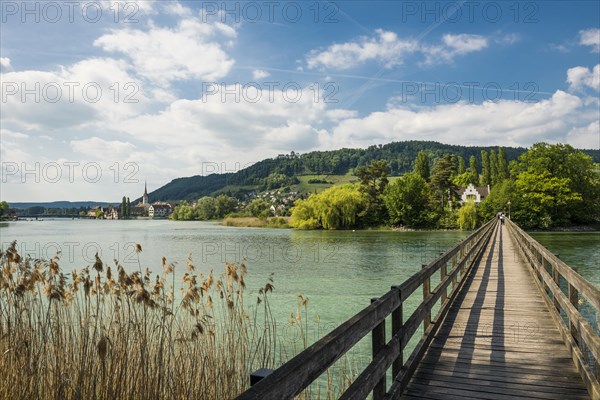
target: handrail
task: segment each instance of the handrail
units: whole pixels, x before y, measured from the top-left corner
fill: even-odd
[[[579,310],[580,301],[584,299],[595,309],[596,316],[600,315],[600,290],[587,281],[576,272],[511,221],[507,220],[507,225],[512,238],[522,257],[530,267],[536,283],[563,338],[577,369],[583,380],[592,399],[600,399],[600,338],[594,328],[581,314]],[[563,292],[560,285],[562,277],[567,283],[567,293]],[[565,314],[568,320],[568,324],[562,319],[561,310]]]
[[[373,360],[343,394],[341,398],[346,399],[365,398],[372,390],[374,400],[378,400],[402,392],[437,330],[451,303],[461,288],[470,269],[479,259],[498,221],[494,218],[464,240],[413,275],[399,286],[392,286],[391,290],[377,299],[373,299],[371,304],[237,397],[237,400],[247,400],[251,399],[270,400],[290,399],[297,395],[314,381],[365,336],[372,332]],[[403,302],[421,286],[423,287],[423,300],[407,321],[403,323]],[[422,323],[425,331],[409,358],[403,363],[403,350],[417,331]],[[386,344],[385,333],[385,319],[391,315],[392,322],[392,338]],[[390,390],[386,395],[386,372],[391,366],[394,382]],[[430,277],[440,270],[440,283],[432,290],[430,286]],[[441,306],[435,318],[431,318],[432,307],[441,299]],[[453,288],[447,292],[451,283]]]

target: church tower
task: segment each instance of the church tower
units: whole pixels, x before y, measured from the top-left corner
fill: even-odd
[[[146,180],[145,183],[145,188],[144,193],[142,199],[142,204],[148,204],[148,200],[147,185]]]

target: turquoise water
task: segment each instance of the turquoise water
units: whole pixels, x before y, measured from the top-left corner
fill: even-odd
[[[13,240],[17,240],[21,255],[29,254],[34,258],[48,258],[61,251],[60,265],[67,271],[92,265],[96,251],[105,263],[110,264],[117,258],[127,271],[149,268],[160,275],[162,257],[176,264],[176,276],[183,277],[189,254],[197,271],[221,273],[225,262],[237,262],[245,260],[249,271],[246,281],[250,299],[254,299],[258,289],[273,275],[275,289],[271,297],[270,304],[284,342],[296,350],[301,350],[302,344],[296,333],[286,328],[291,313],[297,313],[297,293],[308,298],[309,342],[329,331],[368,305],[372,297],[378,297],[388,291],[390,286],[401,283],[442,252],[448,249],[467,236],[468,232],[318,231],[306,231],[225,227],[212,222],[176,222],[165,220],[102,221],[90,220],[57,220],[0,223],[0,242],[3,249]],[[555,253],[587,279],[596,285],[600,284],[600,233],[533,233],[532,236]],[[421,300],[420,293],[416,293],[405,305],[405,319]],[[366,338],[355,351],[360,357],[369,358],[370,346]],[[140,255],[135,253],[135,243],[143,246]],[[315,323],[318,314],[320,318],[320,334]]]
[[[600,233],[596,232],[533,232],[529,234],[539,242],[555,254],[558,254],[563,261],[593,284],[600,286]]]
[[[161,274],[161,259],[164,255],[168,261],[177,263],[176,272],[183,276],[190,253],[196,269],[206,274],[213,270],[219,273],[223,271],[224,263],[246,260],[249,272],[246,281],[250,292],[255,292],[273,274],[275,288],[271,304],[277,320],[288,321],[291,312],[296,312],[296,293],[309,298],[308,309],[315,317],[318,313],[323,324],[339,324],[369,304],[370,299],[384,294],[392,285],[401,283],[441,252],[451,247],[468,234],[460,232],[323,231],[305,231],[225,227],[216,223],[204,222],[176,222],[165,220],[134,220],[130,221],[94,220],[58,220],[3,222],[0,228],[0,239],[3,249],[14,239],[22,255],[28,254],[35,258],[50,258],[60,251],[60,263],[64,270],[69,271],[93,264],[96,251],[106,264],[113,264],[113,259],[118,259],[127,271],[138,271],[138,256],[135,252],[135,244],[141,244],[143,250],[139,255],[139,263],[144,271],[146,267]]]

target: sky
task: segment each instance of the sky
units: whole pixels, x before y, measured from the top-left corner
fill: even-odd
[[[406,140],[430,140],[463,145],[531,146],[534,142],[567,143],[579,148],[600,148],[600,1],[334,1],[179,2],[175,1],[1,1],[0,60],[1,102],[0,145],[1,178],[0,201],[19,202],[70,200],[120,201],[121,196],[140,197],[146,180],[149,193],[178,177],[237,171],[252,163],[284,153],[366,146]]]

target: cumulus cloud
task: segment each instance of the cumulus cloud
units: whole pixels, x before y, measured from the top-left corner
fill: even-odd
[[[266,71],[258,69],[257,69],[252,72],[253,78],[254,80],[258,80],[263,79],[270,76],[270,73]]]
[[[589,125],[582,127],[574,128],[570,130],[567,136],[567,142],[575,147],[579,148],[590,149],[600,149],[600,120],[592,121]]]
[[[597,91],[600,91],[600,64],[598,64],[591,70],[586,67],[579,66],[571,68],[567,71],[567,82],[571,91],[580,91],[586,88],[591,88]]]
[[[226,76],[234,64],[234,60],[229,57],[219,40],[225,39],[229,40],[236,37],[235,29],[225,24],[217,22],[211,24],[203,22],[196,18],[181,19],[175,28],[158,27],[151,24],[147,31],[131,28],[115,29],[97,39],[93,44],[106,51],[120,53],[130,58],[137,73],[151,81],[165,86],[174,81],[190,79],[214,80]]]
[[[431,46],[425,46],[423,49],[426,59],[427,64],[452,61],[456,56],[468,54],[468,53],[480,51],[488,46],[488,39],[480,35],[466,34],[461,34],[455,35],[451,34],[447,34],[442,37],[443,45]]]
[[[297,93],[287,93],[280,90],[253,87],[244,89],[242,85],[237,84],[216,87],[213,95],[207,95],[203,98],[194,100],[177,100],[163,111],[152,115],[144,115],[126,120],[118,128],[124,132],[150,144],[169,146],[179,143],[189,148],[195,146],[205,149],[205,154],[244,154],[255,148],[259,143],[263,150],[270,149],[274,151],[304,150],[318,146],[316,128],[312,128],[327,120],[325,102],[314,102],[314,92],[308,87]]]
[[[0,77],[3,83],[1,96],[3,100],[3,122],[16,124],[20,129],[44,129],[48,131],[70,127],[83,126],[102,120],[111,122],[127,116],[136,114],[147,105],[148,99],[145,94],[143,84],[130,75],[130,66],[121,60],[93,58],[84,60],[67,67],[62,67],[54,71],[24,71],[1,73]]]
[[[76,140],[71,140],[70,145],[74,151],[83,155],[90,157],[94,159],[103,160],[109,159],[115,160],[117,159],[126,160],[136,148],[132,143],[115,140],[105,140],[94,136],[88,139]]]
[[[459,143],[465,145],[479,145],[500,144],[518,146],[527,146],[538,141],[564,141],[567,133],[573,126],[581,126],[590,116],[580,113],[584,104],[579,97],[558,90],[551,98],[535,103],[528,103],[506,100],[477,104],[461,103],[419,107],[397,106],[386,111],[374,112],[362,118],[351,118],[343,120],[333,129],[326,141],[327,148],[335,148],[345,146],[365,146],[375,143],[406,140],[433,140],[449,143]]]
[[[444,34],[440,44],[435,45],[421,44],[418,40],[411,38],[401,38],[394,32],[377,29],[374,37],[362,37],[346,43],[334,44],[322,51],[316,50],[311,51],[307,58],[307,66],[312,69],[320,66],[339,69],[348,69],[369,61],[376,61],[389,68],[403,63],[405,58],[411,54],[420,53],[425,56],[425,63],[430,64],[441,62],[450,62],[457,56],[480,51],[488,46],[489,40],[485,36],[470,34]],[[503,39],[511,43],[517,40],[515,36],[507,36]]]
[[[407,54],[414,53],[418,48],[418,42],[414,39],[402,39],[398,37],[396,33],[377,29],[375,32],[375,37],[362,37],[354,41],[332,45],[324,51],[318,51],[314,50],[308,55],[307,63],[309,68],[314,68],[321,66],[342,69],[347,69],[370,60],[375,60],[389,67],[402,63],[403,59]]]
[[[585,46],[590,46],[592,49],[592,51],[597,53],[600,52],[600,28],[590,28],[592,29],[583,30],[579,32],[579,44]]]

